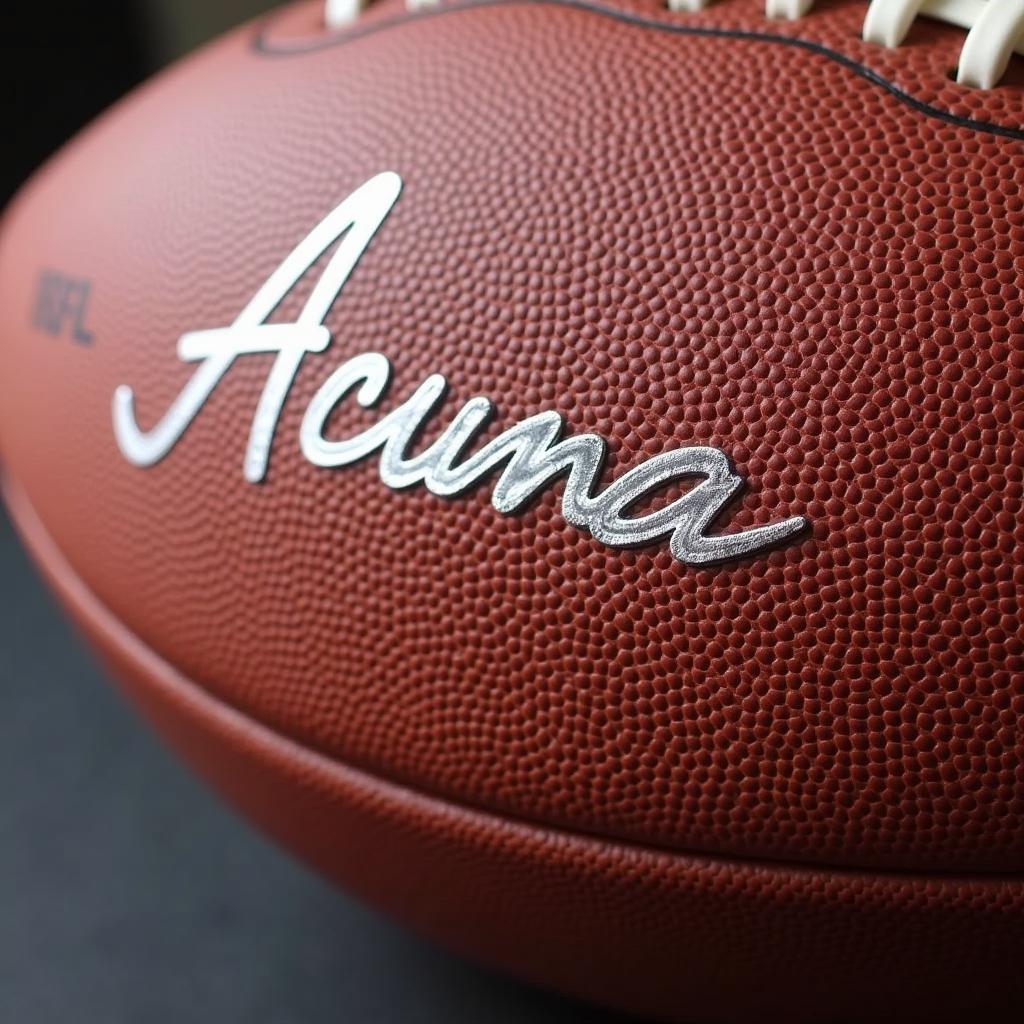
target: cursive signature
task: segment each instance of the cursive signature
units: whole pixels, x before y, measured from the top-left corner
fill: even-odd
[[[491,505],[504,515],[514,513],[557,477],[566,477],[561,507],[564,520],[612,547],[641,546],[669,536],[671,554],[682,563],[698,566],[744,557],[780,544],[806,528],[807,520],[799,516],[737,532],[708,535],[706,531],[743,486],[724,452],[699,445],[667,451],[639,464],[596,493],[607,442],[593,434],[563,436],[563,418],[554,411],[540,412],[514,425],[474,451],[472,447],[496,411],[487,397],[472,397],[456,413],[438,438],[418,454],[409,453],[414,440],[442,404],[447,385],[442,374],[430,374],[406,400],[362,433],[343,439],[328,439],[323,430],[334,408],[351,395],[365,409],[380,402],[390,382],[391,364],[384,355],[368,351],[350,359],[331,373],[306,408],[298,439],[304,456],[317,467],[342,467],[380,451],[379,472],[384,485],[397,489],[422,484],[436,496],[455,496],[475,486],[503,466],[492,491]],[[332,337],[323,322],[356,264],[398,198],[403,184],[397,174],[385,171],[355,190],[301,241],[228,327],[185,333],[177,343],[178,359],[199,365],[160,422],[148,432],[137,426],[133,389],[120,385],[113,396],[113,429],[122,454],[135,466],[153,466],[172,450],[236,358],[257,353],[276,354],[256,409],[245,454],[244,475],[251,484],[263,481],[280,413],[304,356],[327,350]],[[267,323],[268,317],[335,241],[339,243],[294,323]],[[670,483],[689,478],[701,479],[680,497],[647,515],[628,516],[628,510]]]

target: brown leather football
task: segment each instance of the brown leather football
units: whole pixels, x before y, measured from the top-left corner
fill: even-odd
[[[458,0],[415,7],[384,0],[363,10],[309,0],[234,33],[154,80],[87,130],[37,176],[5,215],[0,244],[0,444],[5,498],[30,548],[76,620],[153,723],[230,801],[312,864],[436,939],[536,982],[659,1019],[693,1021],[1017,1020],[1024,1011],[1024,104],[1021,0],[740,0],[675,11],[652,0]]]

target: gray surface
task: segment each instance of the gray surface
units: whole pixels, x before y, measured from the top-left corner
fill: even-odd
[[[115,693],[54,606],[0,514],[0,1024],[244,1022],[248,1024],[399,1022],[587,1022],[613,1024],[620,1019],[519,986],[431,947],[304,870],[239,821],[166,752]]]
[[[233,27],[262,14],[279,5],[282,0],[165,0],[138,0],[138,7],[144,21],[154,57],[160,63],[170,62],[212,38]]]

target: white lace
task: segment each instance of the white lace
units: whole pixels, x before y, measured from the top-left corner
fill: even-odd
[[[1024,54],[1024,0],[871,0],[863,25],[863,39],[867,42],[887,47],[896,47],[902,43],[916,16],[926,16],[968,29],[968,34],[961,50],[957,71],[957,83],[978,88],[993,88],[1003,76],[1014,51]],[[769,18],[795,20],[809,14],[816,0],[766,0],[766,13]],[[668,0],[669,9],[684,11],[698,10],[708,5],[709,0]]]
[[[967,86],[986,89],[996,86],[1004,74],[1014,51],[1024,56],[1024,0],[871,0],[863,25],[863,40],[886,47],[896,47],[902,43],[916,17],[925,15],[969,30],[960,54],[956,75],[957,82]],[[325,20],[329,27],[336,28],[351,24],[366,5],[367,0],[326,0]],[[769,18],[795,20],[809,14],[816,0],[766,0],[766,13]],[[714,0],[666,0],[669,9],[679,12],[692,12],[705,8]],[[406,0],[410,9],[435,5],[439,0]]]
[[[325,21],[328,28],[340,28],[348,25],[355,21],[361,11],[369,5],[369,0],[326,0],[325,11]],[[406,0],[406,6],[408,10],[412,11],[431,6],[436,6],[439,0]]]
[[[361,0],[326,0],[325,19],[326,25],[330,28],[339,28],[354,21],[365,5]]]

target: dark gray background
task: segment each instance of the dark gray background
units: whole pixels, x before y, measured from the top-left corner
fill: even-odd
[[[587,1021],[610,1024],[621,1019],[534,991],[473,967],[413,937],[304,870],[239,821],[180,766],[121,701],[49,598],[0,511],[0,1024],[244,1022],[248,1024],[527,1022]],[[5,10],[0,35],[0,110],[6,135],[0,154],[0,201],[81,124],[165,60],[224,25],[269,4],[264,0],[48,0]]]

